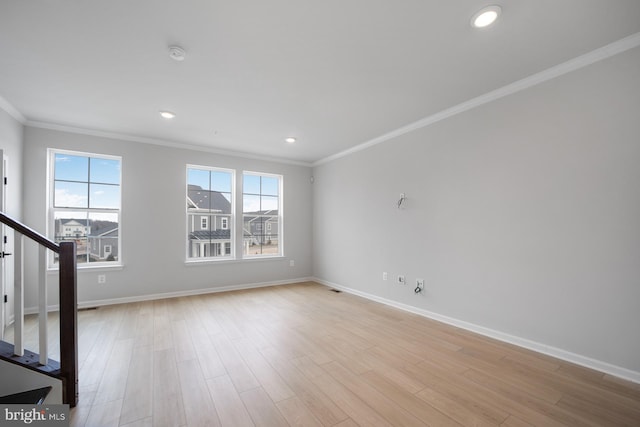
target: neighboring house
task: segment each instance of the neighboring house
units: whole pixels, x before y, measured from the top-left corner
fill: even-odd
[[[113,224],[110,228],[104,227],[89,235],[88,238],[89,253],[91,261],[114,261],[118,260],[118,244],[119,228],[117,224],[111,223]]]
[[[56,229],[55,232],[56,239],[62,240],[69,239],[75,239],[82,238],[88,235],[91,231],[91,227],[86,224],[83,224],[75,219],[58,219],[55,224]]]
[[[278,210],[265,210],[261,211],[244,213],[243,218],[243,228],[245,253],[249,253],[250,247],[256,245],[269,245],[278,246]]]
[[[110,221],[98,220],[90,220],[86,223],[84,221],[76,219],[57,219],[55,222],[55,242],[72,241],[76,243],[76,252],[79,262],[114,261],[118,259],[118,246],[119,228],[118,223]]]
[[[86,238],[89,233],[91,233],[91,227],[88,223],[83,223],[76,219],[64,219],[56,219],[55,224],[55,241],[59,243],[63,241],[74,241],[76,244],[76,255],[80,258],[86,257],[87,251],[87,242]]]
[[[204,190],[200,186],[188,184],[187,204],[189,240],[188,244],[188,258],[194,258],[211,257],[231,255],[231,205],[228,199],[220,192]]]

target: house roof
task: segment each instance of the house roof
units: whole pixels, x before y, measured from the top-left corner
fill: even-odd
[[[222,213],[231,214],[231,204],[221,192],[205,190],[200,186],[189,184],[188,187],[188,208],[193,209],[200,209],[208,211],[216,211]]]
[[[87,226],[87,224],[84,224],[75,219],[59,219],[61,225],[70,226]]]
[[[109,229],[101,228],[103,229],[92,230],[92,231],[89,235],[89,237],[118,237],[119,233],[119,228],[117,225],[113,228]]]
[[[194,231],[189,234],[189,240],[230,240],[230,230],[224,230],[220,229],[218,230],[202,230]]]

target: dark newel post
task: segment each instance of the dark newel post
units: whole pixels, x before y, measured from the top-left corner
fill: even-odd
[[[77,288],[76,265],[76,247],[75,242],[60,242],[59,269],[60,294],[59,298],[60,310],[60,364],[62,376],[66,378],[63,393],[63,400],[72,407],[76,407],[78,396],[78,369],[77,365],[78,355],[77,330]]]

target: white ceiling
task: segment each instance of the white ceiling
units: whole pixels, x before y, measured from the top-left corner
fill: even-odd
[[[54,124],[310,163],[334,155],[399,128],[640,31],[640,0],[455,0],[340,0],[307,1],[293,0],[183,0],[28,0],[1,0],[0,5],[0,95],[32,124]],[[473,30],[468,23],[474,12],[494,2],[504,8],[499,22],[489,29]],[[183,63],[168,57],[169,45],[181,45],[188,53]],[[165,109],[178,113],[174,121],[161,120],[157,111]],[[289,135],[299,138],[293,146],[283,141]]]

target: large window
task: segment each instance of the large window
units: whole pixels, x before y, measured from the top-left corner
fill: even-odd
[[[251,172],[244,172],[243,177],[243,255],[247,257],[282,256],[282,176],[263,174]]]
[[[80,268],[84,265],[117,264],[121,263],[120,226],[121,204],[121,157],[73,152],[50,150],[50,167],[51,175],[50,182],[49,231],[56,242],[72,241],[76,243],[77,261]],[[57,264],[57,255],[52,258],[53,264]]]
[[[187,218],[187,260],[216,259],[233,258],[234,252],[234,245],[233,220],[234,216],[233,192],[235,181],[234,171],[224,169],[187,165],[187,194],[186,198]]]

